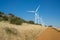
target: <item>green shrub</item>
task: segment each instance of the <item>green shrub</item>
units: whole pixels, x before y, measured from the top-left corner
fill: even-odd
[[[58,29],[53,27],[52,29],[56,30],[56,31],[60,32],[60,30],[58,30]]]
[[[13,17],[10,22],[10,23],[18,25],[20,25],[24,22],[23,21]]]
[[[33,24],[35,24],[34,21],[28,21],[28,23]]]
[[[0,14],[4,14],[5,13],[0,11]]]
[[[7,34],[10,34],[17,35],[17,30],[13,28],[10,28],[6,27],[5,30]]]
[[[38,24],[41,26],[42,26],[42,24]]]
[[[0,21],[4,20],[2,19],[4,18],[0,18]]]
[[[15,15],[11,13],[7,14],[12,17],[16,16]]]
[[[4,21],[8,21],[8,17],[6,16],[4,16],[3,19]]]
[[[54,27],[51,25],[49,26],[47,27]]]

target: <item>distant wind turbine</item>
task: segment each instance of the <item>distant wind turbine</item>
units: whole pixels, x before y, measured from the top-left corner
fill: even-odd
[[[40,4],[35,11],[27,11],[27,12],[31,12],[34,13],[34,16],[35,16],[35,24],[37,22],[39,24],[39,21],[42,23],[42,25],[44,25],[43,21],[42,21],[42,18],[39,17],[39,15],[37,14],[38,10],[39,10]],[[38,22],[37,21],[38,21]]]
[[[38,10],[40,6],[40,4],[35,11],[28,11],[26,12],[30,12],[34,13],[35,18],[35,22],[36,24],[37,17],[36,17]]]

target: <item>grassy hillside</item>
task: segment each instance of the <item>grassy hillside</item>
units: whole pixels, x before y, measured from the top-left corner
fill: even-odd
[[[34,21],[30,20],[31,21],[27,21],[12,14],[13,13],[8,14],[8,15],[2,12],[0,12],[0,40],[34,40],[45,31],[45,29],[49,28],[48,27],[44,27],[40,24],[35,24]],[[57,30],[54,28],[53,28],[53,29]],[[48,26],[51,27],[53,26]]]
[[[31,21],[27,21],[22,18],[18,17],[11,13],[8,14],[8,15],[3,12],[0,12],[0,21],[7,21],[11,23],[12,24],[21,25],[22,23],[26,23],[35,24],[34,21],[30,20]]]
[[[12,14],[13,13],[8,14],[8,15],[3,12],[0,12],[0,40],[35,40],[36,37],[44,30],[45,30],[45,27],[41,27],[43,26],[37,24],[36,26],[34,22],[35,21],[29,20],[31,21],[27,21],[23,19]]]
[[[9,24],[11,23],[3,21],[1,22],[0,23],[0,40],[35,40],[35,39],[40,33],[46,29],[46,27],[43,27],[39,25],[35,25],[24,23],[21,25]]]
[[[20,25],[24,22],[25,22],[25,20],[16,16],[11,13],[8,14],[8,15],[2,12],[0,12],[0,21],[7,21],[13,24]]]

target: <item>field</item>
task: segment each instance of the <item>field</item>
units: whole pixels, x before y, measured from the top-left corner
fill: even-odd
[[[44,27],[40,25],[36,25],[32,24],[34,25],[25,23],[21,24],[23,25],[18,25],[10,24],[9,22],[5,22],[3,21],[1,22],[0,23],[0,40],[35,40],[35,38],[41,34],[47,27]]]

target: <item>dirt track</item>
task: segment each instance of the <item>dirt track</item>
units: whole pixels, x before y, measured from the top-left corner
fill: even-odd
[[[39,36],[38,36],[36,40],[60,40],[60,32],[57,30],[50,27],[48,28]]]

